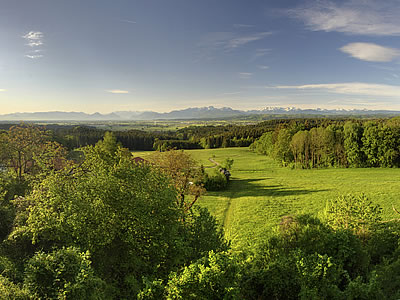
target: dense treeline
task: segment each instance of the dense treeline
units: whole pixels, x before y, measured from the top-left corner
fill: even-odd
[[[278,126],[301,127],[305,129],[310,129],[325,123],[329,124],[333,122],[343,122],[343,120],[311,119],[299,119],[293,120],[284,119],[280,120],[271,120],[249,125],[194,126],[190,126],[174,131],[152,131],[152,132],[137,130],[113,131],[116,138],[125,147],[131,150],[153,150],[214,148],[237,147],[245,147],[251,144],[265,132],[272,131]],[[47,125],[46,127],[53,133],[54,139],[58,141],[69,149],[77,148],[89,145],[93,145],[104,136],[105,130],[87,126],[67,126]]]
[[[143,162],[137,163],[127,149],[120,146],[111,132],[94,145],[81,148],[85,157],[78,163],[67,159],[65,149],[53,140],[49,133],[32,126],[16,126],[0,134],[0,299],[267,299],[398,299],[400,295],[400,220],[382,221],[382,209],[363,195],[349,195],[329,200],[320,219],[308,215],[283,217],[276,231],[268,234],[263,241],[249,249],[231,250],[215,220],[206,210],[195,205],[205,190],[198,181],[204,174],[195,161],[183,151],[155,152],[149,163]],[[229,168],[234,161],[228,158],[224,164]]]
[[[284,165],[292,164],[296,167],[303,168],[330,167],[330,166],[341,167],[400,167],[400,124],[399,119],[392,119],[390,120],[364,121],[348,121],[343,124],[338,123],[315,127],[308,129],[300,126],[296,127],[278,127],[272,132],[263,133],[263,136],[253,143],[251,147],[254,151],[271,156]]]
[[[59,127],[53,127],[51,131],[52,131],[54,139],[58,141],[69,149],[73,149],[95,144],[102,139],[106,131],[92,127],[86,126],[78,126],[65,128],[61,126]],[[126,131],[115,131],[114,134],[118,141],[125,147],[131,150],[153,150],[153,145],[156,140],[171,140],[175,138],[174,133],[164,132],[147,132],[139,130],[128,130]]]
[[[291,119],[272,120],[246,125],[227,125],[213,126],[209,125],[203,126],[190,126],[174,131],[149,131],[135,130],[113,131],[114,135],[123,146],[131,150],[157,150],[162,151],[170,149],[202,149],[236,147],[246,147],[250,145],[264,133],[273,131],[278,127],[302,128],[304,130],[308,130],[315,127],[343,123],[344,120],[331,120],[321,119]],[[52,134],[52,138],[70,150],[82,147],[89,145],[93,145],[103,138],[106,131],[95,127],[81,125],[79,126],[48,124],[45,128]],[[9,124],[0,124],[0,129],[7,130],[13,125]]]

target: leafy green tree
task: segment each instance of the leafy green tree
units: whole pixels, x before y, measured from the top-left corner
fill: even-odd
[[[298,131],[292,138],[290,145],[292,150],[295,164],[296,167],[300,166],[302,168],[309,168],[310,166],[310,145],[311,141],[310,139],[310,135],[308,131]]]
[[[362,141],[363,132],[363,128],[360,124],[349,121],[344,124],[344,146],[346,153],[347,160],[350,166],[355,167],[362,167],[365,161],[364,154],[362,150],[363,146]]]
[[[269,156],[272,154],[274,144],[273,139],[273,132],[264,132],[262,136],[255,141],[250,145],[250,149],[260,154],[263,154]]]
[[[221,251],[227,249],[222,232],[218,229],[215,219],[207,212],[203,210],[187,211],[176,204],[177,192],[171,179],[151,164],[136,164],[130,152],[116,145],[115,139],[110,138],[94,146],[83,148],[85,158],[82,163],[51,172],[36,185],[34,190],[24,198],[20,197],[15,202],[17,214],[14,224],[14,229],[8,238],[7,243],[9,249],[19,249],[12,256],[19,261],[31,256],[38,250],[50,253],[55,249],[65,249],[62,247],[75,247],[90,252],[94,270],[98,276],[107,283],[107,288],[112,295],[108,294],[110,298],[126,298],[136,294],[142,288],[144,277],[151,281],[166,278],[171,271],[191,262],[210,250]],[[45,259],[40,255],[40,261]]]
[[[21,185],[26,180],[27,175],[31,176],[50,169],[63,167],[65,163],[66,150],[59,144],[50,140],[50,134],[36,126],[23,124],[11,127],[9,131],[0,135],[0,167],[6,168],[15,173],[15,176]]]
[[[288,164],[293,161],[293,155],[290,147],[290,143],[292,138],[292,134],[288,129],[282,128],[284,129],[280,129],[277,135],[276,142],[274,143],[273,156],[277,161],[278,161],[284,166]]]
[[[164,152],[156,152],[148,159],[165,174],[171,178],[174,188],[178,191],[177,202],[178,207],[187,212],[195,204],[198,199],[205,191],[201,183],[203,178],[202,170],[198,163],[188,154],[180,150],[172,150]],[[191,196],[192,198],[187,197],[185,196]]]
[[[208,255],[186,267],[183,271],[172,274],[167,284],[165,292],[167,299],[202,299],[206,300],[217,299],[239,299],[238,275],[240,270],[239,266],[230,253],[214,253],[212,250]]]
[[[372,122],[369,122],[365,124],[364,123],[364,127],[362,139],[362,145],[363,143],[362,149],[365,154],[366,160],[365,164],[369,167],[379,167],[379,146],[382,142],[379,137],[379,129],[376,123]]]
[[[382,208],[378,205],[374,204],[363,194],[354,196],[350,194],[349,195],[341,196],[334,200],[328,201],[325,211],[326,220],[329,225],[336,230],[341,229],[352,230],[357,234],[364,237],[368,235],[375,225],[376,226],[382,219]]]
[[[25,273],[24,285],[29,294],[38,299],[106,299],[104,292],[104,282],[94,275],[94,271],[91,266],[90,258],[88,253],[84,253],[72,247],[55,250],[50,253],[38,252],[28,261]]]
[[[85,148],[85,161],[80,165],[50,174],[24,199],[20,200],[16,226],[9,239],[13,241],[30,239],[36,247],[49,251],[54,247],[75,246],[92,254],[93,266],[107,282],[117,287],[123,293],[133,293],[137,290],[143,276],[147,274],[163,274],[183,260],[177,245],[183,243],[180,233],[182,231],[181,214],[175,203],[177,194],[167,178],[149,166],[133,164],[131,154],[119,148],[112,154],[103,143],[97,146]]]

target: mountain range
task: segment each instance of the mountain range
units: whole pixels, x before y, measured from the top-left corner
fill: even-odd
[[[100,121],[155,120],[193,119],[226,119],[238,117],[250,117],[254,115],[289,116],[303,116],[307,115],[322,116],[349,116],[386,115],[391,116],[400,115],[400,111],[382,110],[370,110],[362,109],[358,110],[354,109],[349,110],[341,109],[303,109],[292,107],[268,107],[258,110],[235,110],[229,107],[218,108],[210,106],[208,107],[200,107],[189,108],[162,113],[151,111],[117,111],[107,114],[96,113],[90,114],[82,112],[71,112],[55,111],[43,112],[13,113],[0,115],[0,120],[5,121]]]

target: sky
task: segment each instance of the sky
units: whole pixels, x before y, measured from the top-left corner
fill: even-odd
[[[191,107],[213,106],[247,110],[269,107],[283,107],[345,109],[379,109],[400,110],[400,0],[306,1],[272,0],[18,0],[0,0],[0,114],[19,112],[52,111],[73,111],[109,113],[115,111],[140,111],[149,110],[163,112]]]

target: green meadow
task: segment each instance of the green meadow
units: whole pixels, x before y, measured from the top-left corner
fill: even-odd
[[[392,210],[392,204],[400,210],[399,192],[400,188],[400,169],[390,168],[333,168],[308,170],[284,168],[268,157],[251,152],[248,148],[223,148],[219,149],[193,150],[187,151],[209,170],[214,165],[209,161],[209,157],[221,163],[228,157],[234,159],[231,182],[225,191],[209,192],[198,200],[198,204],[208,209],[224,227],[227,238],[231,240],[233,248],[244,249],[258,242],[275,228],[283,216],[299,214],[310,214],[322,216],[327,200],[334,199],[340,195],[351,193],[355,194],[364,193],[372,202],[377,203],[383,208],[383,216],[385,220],[400,217]],[[149,152],[145,153],[141,152],[134,155],[146,156]]]

